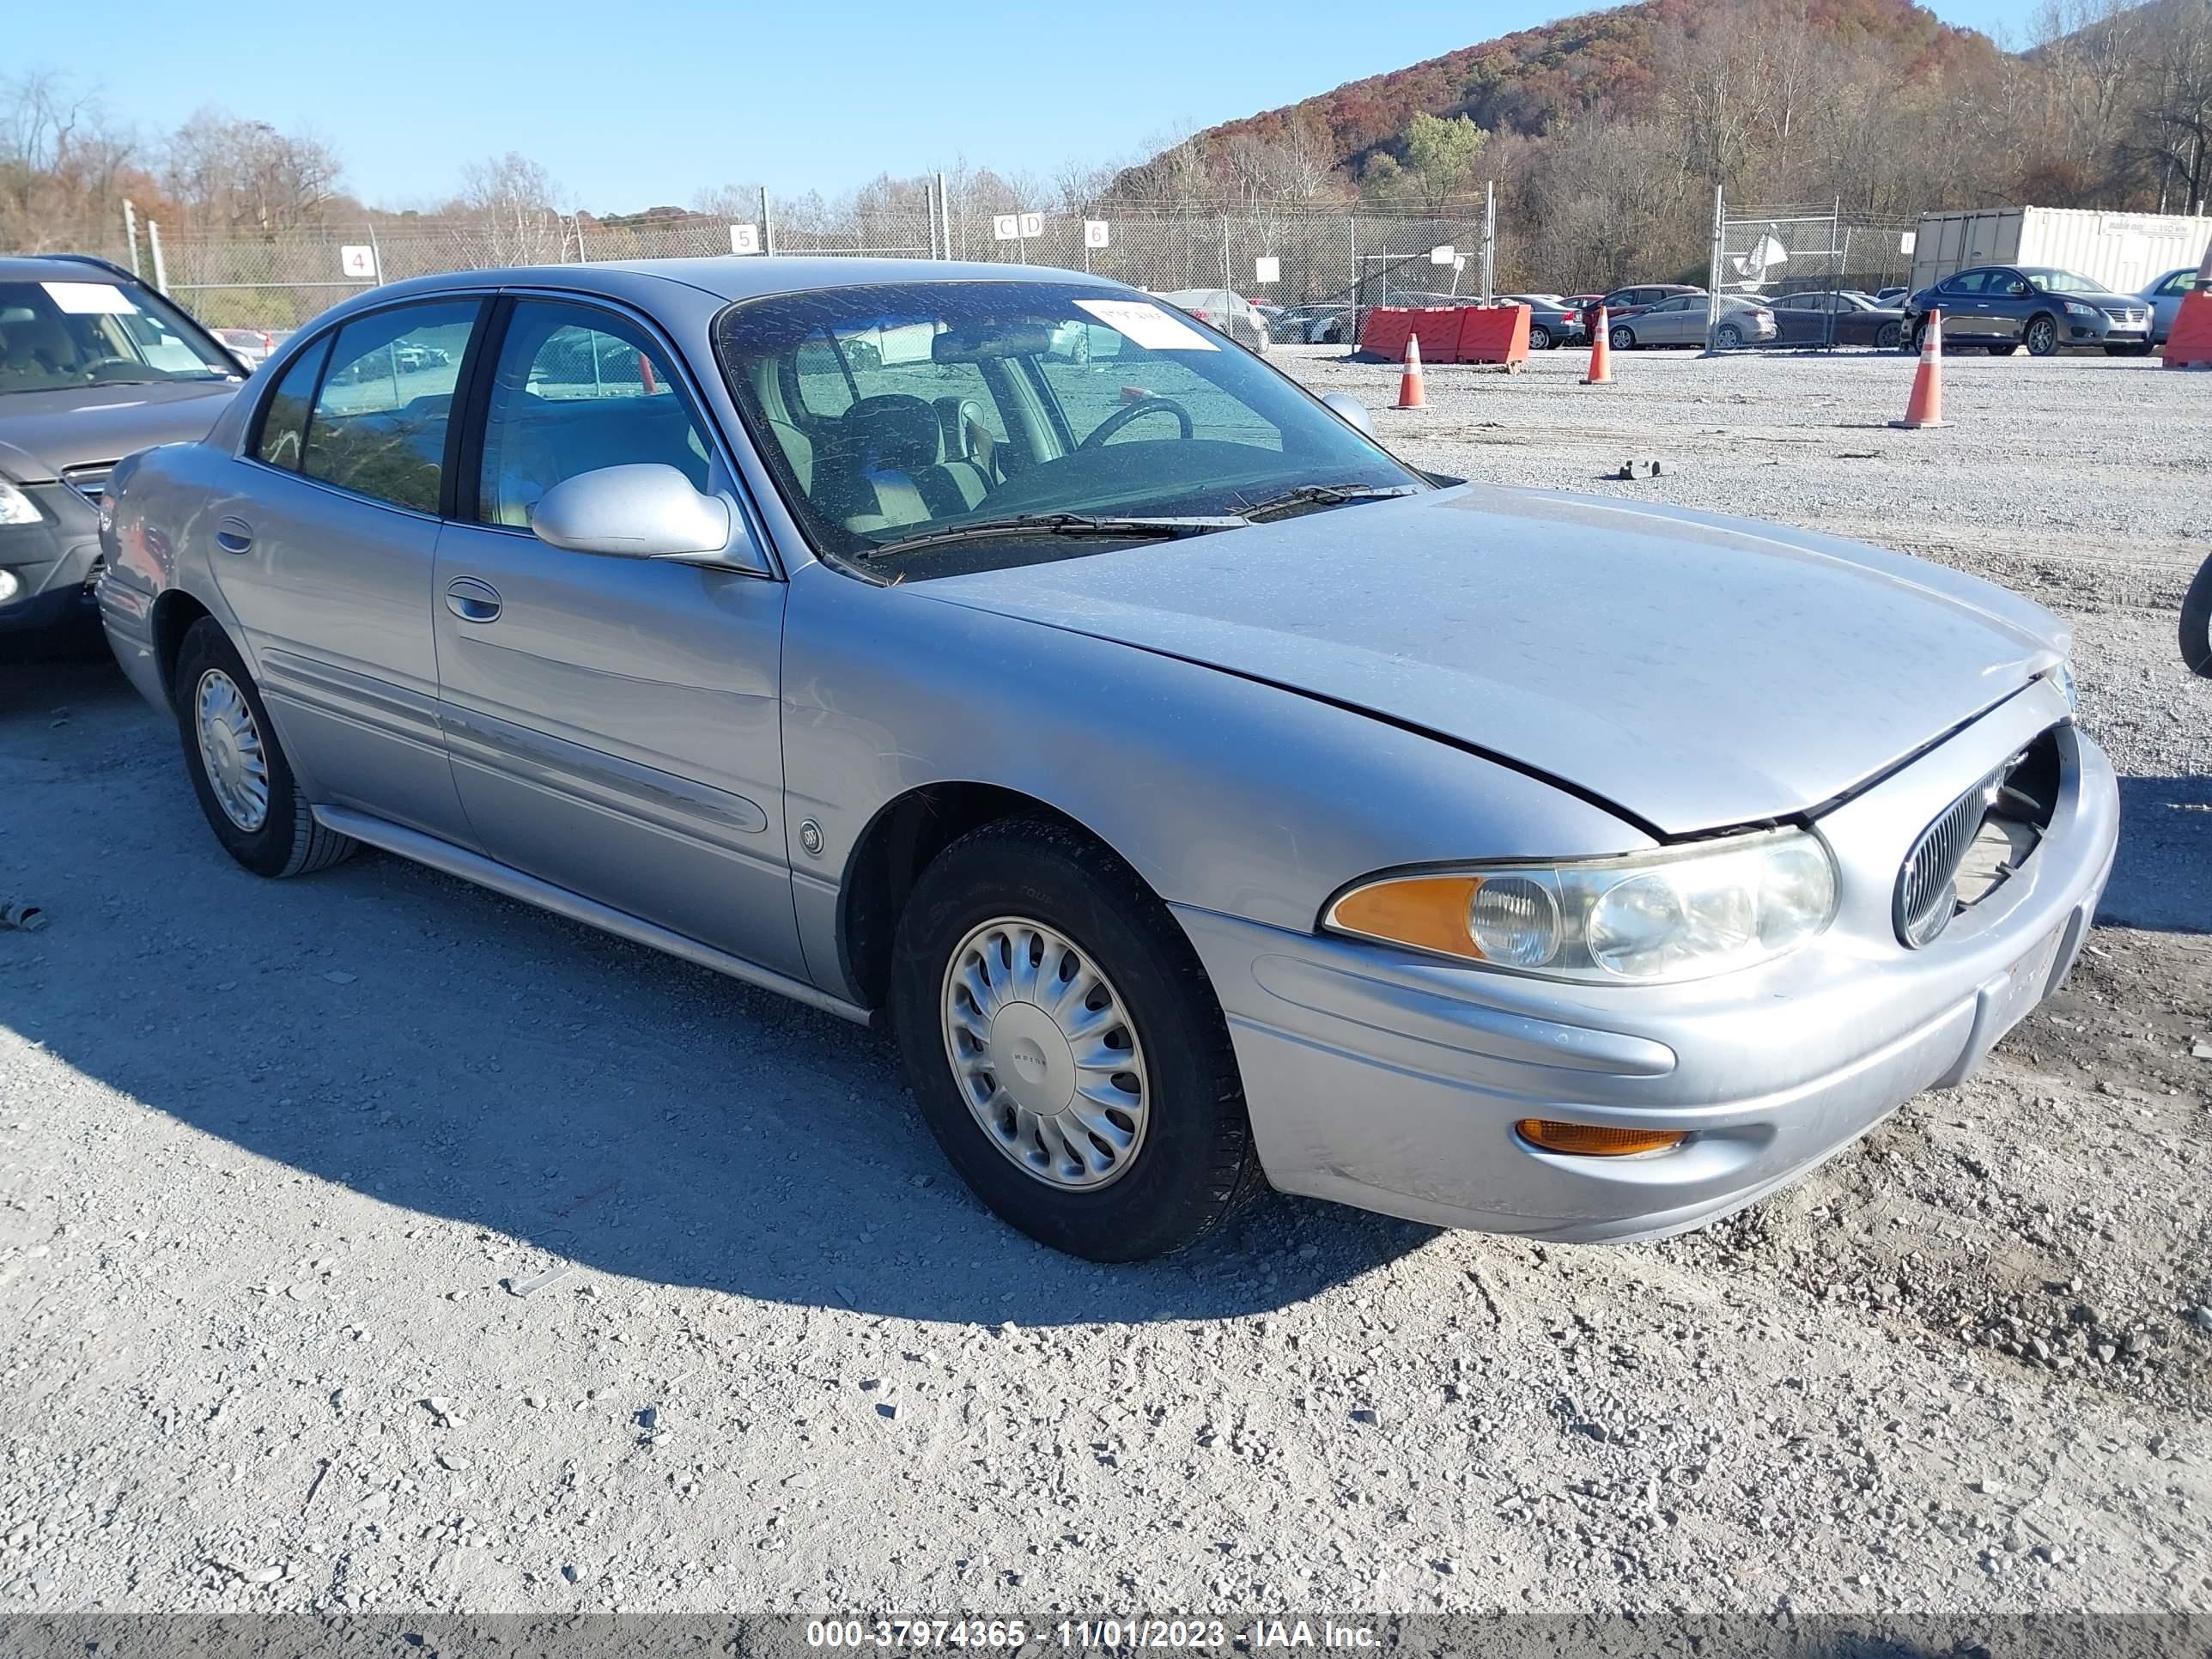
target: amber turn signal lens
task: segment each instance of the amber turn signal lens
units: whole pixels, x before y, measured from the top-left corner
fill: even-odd
[[[1379,882],[1346,896],[1334,906],[1328,924],[1344,931],[1474,960],[1484,958],[1469,932],[1470,905],[1483,879],[1471,876],[1443,876]]]
[[[1516,1131],[1522,1138],[1541,1149],[1560,1153],[1595,1157],[1623,1157],[1662,1151],[1678,1146],[1687,1139],[1687,1132],[1603,1127],[1530,1118],[1516,1121]]]

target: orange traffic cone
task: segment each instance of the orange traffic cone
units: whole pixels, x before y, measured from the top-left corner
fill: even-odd
[[[1591,338],[1591,354],[1588,371],[1581,382],[1585,385],[1608,385],[1613,382],[1610,370],[1609,325],[1606,308],[1601,306],[1597,311]]]
[[[1404,355],[1401,389],[1395,408],[1404,410],[1423,408],[1425,404],[1424,376],[1417,335],[1409,334]]]
[[[1930,312],[1922,332],[1921,353],[1904,420],[1890,423],[1894,427],[1911,429],[1946,425],[1942,416],[1941,310]]]

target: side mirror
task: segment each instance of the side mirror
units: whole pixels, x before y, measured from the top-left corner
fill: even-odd
[[[531,528],[542,541],[568,550],[629,558],[681,560],[758,571],[763,568],[749,546],[731,547],[737,522],[729,501],[697,491],[680,471],[664,464],[626,464],[601,468],[571,477],[550,488],[531,510]]]
[[[1376,435],[1371,416],[1365,404],[1357,396],[1343,392],[1332,392],[1323,395],[1321,401],[1348,425],[1371,438]]]

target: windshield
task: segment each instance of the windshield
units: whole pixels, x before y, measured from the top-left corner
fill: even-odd
[[[1254,356],[1142,295],[1044,282],[926,282],[822,289],[738,303],[716,325],[717,351],[736,399],[798,522],[818,552],[866,559],[960,524],[1069,514],[1114,520],[1225,518],[1310,484],[1382,490],[1425,488],[1425,482]],[[1011,531],[1007,557],[1042,560],[1097,550],[1103,542],[1033,535]],[[1356,496],[1333,496],[1309,504],[1320,511]]]
[[[2022,275],[2041,289],[2055,293],[2101,293],[2106,291],[2105,285],[2070,271],[2051,268],[2031,268],[2023,270]]]
[[[162,299],[149,291],[105,281],[0,282],[0,393],[52,390],[59,387],[177,381],[210,381],[238,378],[239,367],[207,343]]]

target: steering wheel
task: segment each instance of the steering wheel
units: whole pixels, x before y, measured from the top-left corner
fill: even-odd
[[[1076,446],[1079,452],[1099,447],[1129,423],[1151,413],[1171,413],[1179,424],[1179,440],[1190,441],[1194,436],[1194,425],[1186,408],[1173,399],[1151,395],[1133,400],[1112,413]]]

